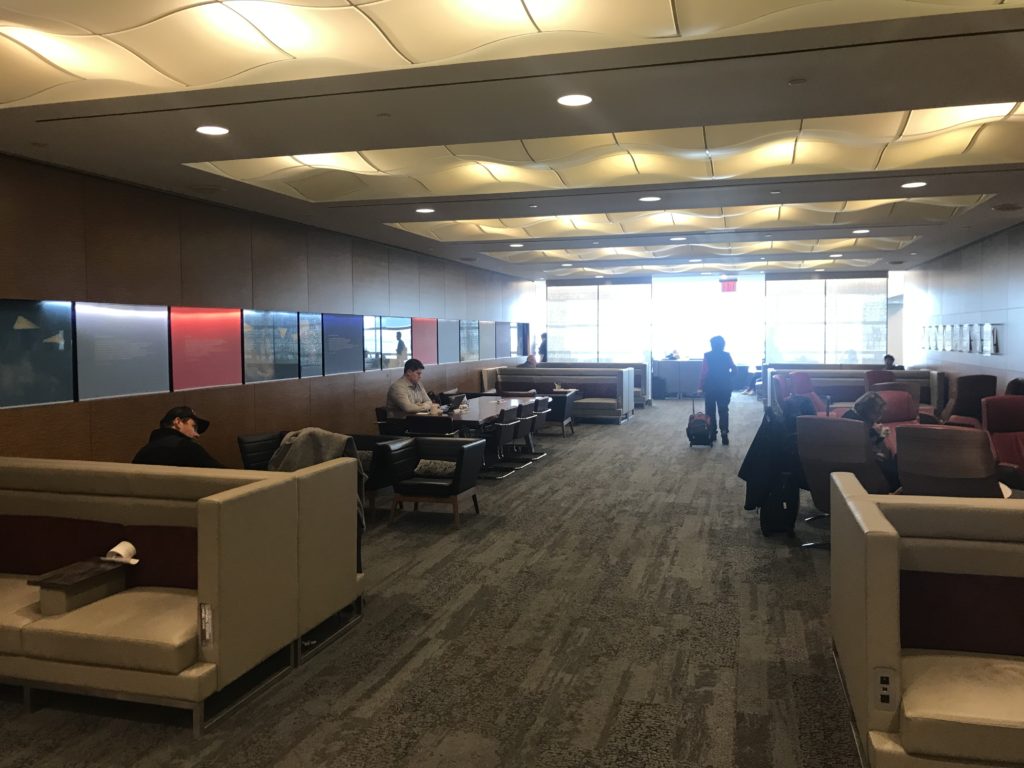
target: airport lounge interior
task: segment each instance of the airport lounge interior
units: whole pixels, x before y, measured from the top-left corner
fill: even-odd
[[[1024,765],[1024,332],[1024,140],[1024,0],[0,0],[0,768],[89,766],[439,768],[1010,768]]]

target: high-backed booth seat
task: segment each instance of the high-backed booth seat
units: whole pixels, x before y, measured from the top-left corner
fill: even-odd
[[[652,366],[644,362],[602,363],[580,362],[581,363],[548,362],[537,365],[540,369],[551,368],[564,368],[611,369],[632,368],[634,372],[634,406],[642,408],[652,402]]]
[[[764,382],[776,375],[788,380],[794,372],[799,371],[810,377],[810,388],[823,400],[832,399],[833,411],[851,403],[866,392],[865,374],[871,369],[866,366],[850,367],[840,366],[809,368],[796,365],[765,366]],[[935,370],[915,369],[889,371],[894,382],[904,382],[916,403],[940,409],[944,403],[946,383],[945,374]]]
[[[918,425],[901,426],[896,430],[898,450],[897,458],[899,475],[903,494],[915,495],[1001,498],[1004,494],[999,479],[999,469],[989,436],[985,431],[942,425]]]
[[[522,391],[533,389],[542,394],[554,393],[557,389],[578,389],[578,395],[573,405],[575,419],[611,420],[617,423],[629,417],[634,411],[633,389],[634,375],[632,368],[547,368],[502,368],[497,371],[497,387],[499,394],[508,391]]]
[[[190,709],[197,733],[204,724],[204,700],[279,651],[298,648],[298,638],[350,605],[358,607],[363,582],[356,570],[356,460],[343,458],[291,473],[151,466],[100,462],[0,458],[0,682],[23,686],[28,701],[31,690],[53,688]],[[135,544],[139,565],[126,567],[124,589],[64,613],[42,614],[40,587],[27,583],[32,578],[77,562],[95,559],[124,539]]]
[[[852,711],[856,735],[870,768],[971,768],[1024,765],[1024,501],[869,494],[852,475],[841,473],[832,476],[831,621],[836,659]]]

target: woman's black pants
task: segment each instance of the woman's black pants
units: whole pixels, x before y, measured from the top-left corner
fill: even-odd
[[[722,433],[726,434],[729,430],[729,405],[731,398],[731,390],[705,390],[705,413],[710,418],[711,430],[713,434],[720,427]]]

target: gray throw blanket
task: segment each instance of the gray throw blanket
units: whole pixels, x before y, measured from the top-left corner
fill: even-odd
[[[308,427],[287,433],[282,442],[269,461],[268,468],[273,471],[292,471],[325,462],[336,458],[349,457],[357,460],[357,505],[361,526],[366,527],[363,506],[364,485],[366,476],[359,461],[354,439],[348,435],[331,432],[320,428]]]

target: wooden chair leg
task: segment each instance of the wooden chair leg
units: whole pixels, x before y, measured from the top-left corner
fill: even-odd
[[[460,516],[459,501],[457,496],[454,497],[452,502],[453,510],[454,526],[456,529],[460,528]]]
[[[480,514],[480,510],[477,495],[473,493],[472,498],[476,514],[478,515]]]

